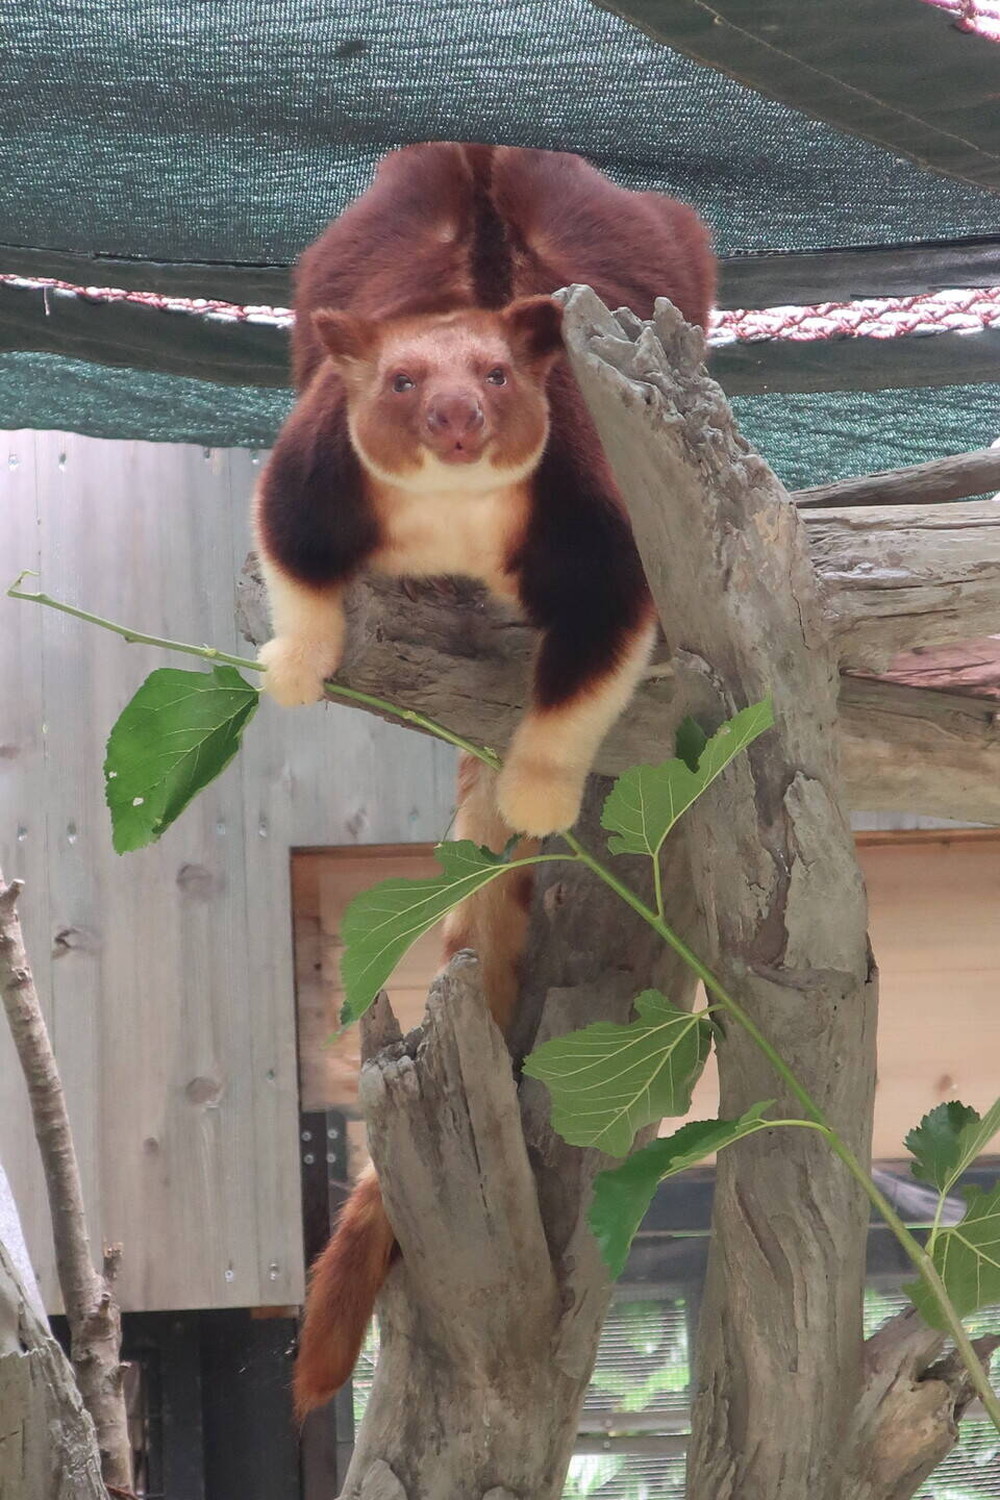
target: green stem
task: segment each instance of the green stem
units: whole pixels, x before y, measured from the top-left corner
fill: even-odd
[[[662,873],[660,863],[659,850],[651,856],[653,871],[654,891],[657,915],[660,921],[665,921],[665,910],[662,883]]]
[[[55,599],[45,593],[24,591],[19,587],[23,579],[30,575],[26,570],[7,590],[8,597],[41,604],[116,634],[128,643],[144,644],[255,672],[265,672],[265,666],[257,660],[235,656],[212,647],[196,645],[141,633],[110,620]],[[473,744],[422,713],[400,707],[389,701],[335,682],[326,682],[325,695],[368,707],[417,727],[474,756],[492,769],[498,770],[501,763],[495,752]]]
[[[499,756],[491,750],[478,746],[418,711],[403,708],[377,697],[329,680],[324,686],[326,696],[340,698],[372,708],[423,730],[473,756],[492,769],[499,770],[501,763]]]
[[[23,572],[7,592],[8,597],[38,603],[115,633],[128,643],[143,644],[159,647],[175,652],[194,656],[213,662],[219,662],[248,670],[263,671],[263,666],[255,661],[231,655],[213,647],[199,647],[186,643],[140,633],[96,615],[57,600],[43,593],[34,593],[20,590],[18,586],[27,574]]]
[[[994,1427],[1000,1433],[1000,1399],[990,1383],[987,1371],[978,1357],[968,1333],[952,1303],[946,1287],[929,1253],[914,1237],[854,1154],[835,1132],[829,1130],[830,1145],[880,1214],[933,1294],[968,1374]]]

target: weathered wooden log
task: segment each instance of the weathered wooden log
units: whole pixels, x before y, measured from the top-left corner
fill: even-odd
[[[817,507],[839,508],[871,505],[875,506],[940,504],[1000,489],[1000,447],[990,447],[902,468],[865,475],[793,492],[792,499],[802,508]]]
[[[534,633],[511,612],[471,584],[460,582],[408,585],[374,577],[358,583],[352,592],[348,652],[337,678],[346,686],[430,715],[475,742],[503,748],[523,710]],[[846,674],[841,677],[838,734],[849,803],[852,808],[918,813],[974,822],[1000,823],[1000,731],[995,722],[996,706],[981,698],[868,681]],[[636,699],[600,749],[595,769],[608,776],[664,757],[683,711],[676,699],[674,668],[664,646],[654,659]],[[262,584],[251,559],[239,579],[241,620],[246,638],[259,645],[269,636]]]
[[[0,1243],[0,1495],[16,1500],[107,1500],[93,1422],[83,1407],[70,1364],[41,1317],[4,1242]]]
[[[875,671],[887,667],[897,653],[918,647],[970,639],[1000,629],[1000,505],[990,500],[946,505],[906,505],[803,512],[807,519],[811,556],[837,640],[840,667]]]
[[[958,1439],[958,1422],[976,1394],[967,1372],[954,1353],[941,1359],[946,1339],[928,1328],[912,1307],[889,1321],[867,1341],[864,1354],[865,1380],[845,1447],[845,1478],[841,1500],[909,1500],[952,1448]],[[1000,1337],[987,1336],[973,1341],[978,1355],[985,1366],[1000,1343]]]
[[[343,1491],[343,1500],[453,1500],[457,1494],[472,1500],[558,1500],[577,1429],[579,1409],[590,1377],[611,1285],[585,1220],[593,1177],[610,1159],[565,1145],[551,1130],[547,1091],[526,1078],[518,1088],[506,1047],[484,1008],[473,956],[459,953],[432,990],[425,1025],[405,1039],[396,1039],[385,1001],[369,1014],[361,1088],[371,1147],[401,1252],[380,1299],[381,1350],[374,1385]],[[581,865],[543,865],[535,897],[524,1011],[544,1039],[598,1019],[626,1021],[638,991],[659,983],[678,1004],[691,1003],[694,981],[653,932]],[[679,916],[689,934],[693,914],[682,845],[675,844],[665,875],[679,897]],[[607,785],[592,777],[583,814],[584,836],[595,840]],[[649,873],[643,862],[623,861],[626,877],[649,898]]]

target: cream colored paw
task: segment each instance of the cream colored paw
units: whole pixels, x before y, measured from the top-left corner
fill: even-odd
[[[500,775],[497,794],[499,810],[506,823],[518,832],[541,837],[570,828],[579,816],[586,776],[563,766],[535,761],[524,763],[515,756],[508,759]]]
[[[299,706],[320,700],[323,696],[323,684],[336,668],[338,662],[328,643],[304,642],[291,637],[277,637],[266,643],[258,654],[258,659],[267,669],[263,679],[263,689],[283,707]]]

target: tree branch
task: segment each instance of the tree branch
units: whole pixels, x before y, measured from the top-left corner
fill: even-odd
[[[994,447],[965,453],[895,470],[880,472],[793,492],[790,498],[801,507],[824,507],[839,508],[855,506],[927,505],[958,500],[1000,489],[1000,448]]]
[[[958,1438],[958,1422],[975,1394],[969,1375],[955,1354],[939,1359],[946,1339],[928,1328],[911,1307],[889,1321],[866,1342],[864,1354],[865,1381],[855,1414],[847,1450],[843,1500],[908,1500],[954,1446]],[[985,1370],[1000,1337],[983,1337],[973,1343]]]
[[[337,678],[348,686],[385,697],[439,719],[474,742],[500,748],[506,745],[523,708],[533,641],[532,629],[474,585],[455,581],[407,585],[374,576],[355,585],[349,603],[348,653]],[[938,693],[846,676],[841,679],[838,733],[849,802],[852,808],[920,813],[972,821],[1000,823],[1000,734],[993,720],[998,706],[974,697]],[[600,748],[595,769],[603,775],[616,775],[633,765],[661,760],[686,709],[676,693],[675,666],[662,645],[632,705]],[[269,637],[263,584],[251,558],[238,581],[241,626],[247,639],[258,645]]]
[[[0,986],[9,1026],[27,1086],[34,1127],[46,1179],[59,1279],[70,1329],[72,1361],[83,1401],[96,1427],[105,1484],[131,1490],[131,1454],[122,1384],[120,1314],[111,1284],[121,1247],[112,1247],[106,1255],[104,1276],[93,1269],[80,1177],[62,1085],[23,943],[16,905],[23,884],[18,880],[5,884],[0,871]]]
[[[836,635],[841,668],[877,671],[886,667],[899,651],[975,638],[994,630],[1000,617],[1000,505],[992,501],[978,501],[942,506],[859,507],[851,509],[802,512],[807,524],[812,558],[823,593],[825,607]]]
[[[36,1312],[4,1242],[0,1242],[0,1493],[21,1500],[108,1500],[102,1477],[93,1423],[83,1405],[71,1368],[56,1340]]]

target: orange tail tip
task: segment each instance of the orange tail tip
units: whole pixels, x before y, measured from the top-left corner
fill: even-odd
[[[293,1380],[294,1407],[299,1422],[314,1408],[326,1402],[351,1378],[374,1308],[375,1300],[387,1274],[392,1257],[394,1236],[384,1209],[378,1180],[372,1166],[365,1170],[343,1208],[331,1239],[312,1266]]]

